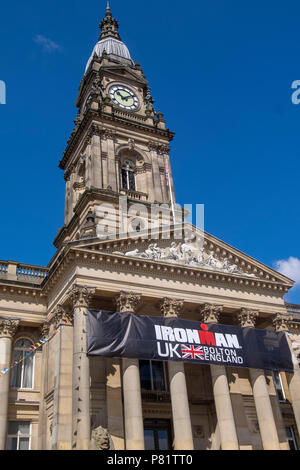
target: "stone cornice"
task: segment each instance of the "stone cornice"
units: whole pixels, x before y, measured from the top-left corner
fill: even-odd
[[[100,250],[93,250],[86,248],[80,248],[72,247],[61,266],[50,271],[43,284],[47,291],[53,283],[52,276],[58,277],[57,269],[62,270],[65,262],[68,264],[72,261],[69,256],[72,256],[74,265],[79,261],[88,265],[108,267],[117,271],[152,274],[154,277],[170,279],[183,279],[187,282],[191,282],[195,284],[203,284],[203,282],[218,286],[226,286],[231,289],[233,288],[245,291],[253,292],[270,292],[277,293],[281,296],[288,291],[288,288],[279,283],[270,281],[264,281],[240,275],[215,272],[188,266],[181,266],[163,262],[144,259],[138,259],[110,253]]]
[[[124,117],[125,116],[119,116],[115,113],[111,114],[100,111],[88,110],[76,131],[70,138],[68,141],[67,146],[64,152],[63,157],[60,161],[59,166],[61,169],[65,169],[68,161],[72,153],[88,134],[91,121],[96,121],[101,125],[102,121],[124,124],[128,127],[133,129],[137,129],[147,134],[165,137],[170,141],[172,140],[175,134],[168,129],[165,130],[148,124]]]

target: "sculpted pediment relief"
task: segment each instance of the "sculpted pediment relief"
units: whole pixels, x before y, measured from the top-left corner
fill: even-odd
[[[98,250],[104,253],[121,256],[151,261],[158,263],[188,267],[194,269],[200,269],[209,273],[222,273],[228,276],[238,276],[247,278],[254,281],[262,281],[268,283],[278,283],[289,288],[293,286],[293,281],[272,269],[209,234],[191,226],[193,228],[184,239],[175,239],[172,233],[170,239],[164,239],[162,231],[156,239],[142,239],[142,237],[127,238],[102,241],[99,240],[84,246],[85,249]],[[76,247],[80,248],[79,243]]]
[[[229,259],[225,257],[221,258],[217,256],[213,250],[208,251],[204,249],[204,247],[196,249],[189,239],[185,239],[184,242],[171,242],[169,246],[160,248],[157,243],[152,243],[143,251],[136,249],[132,251],[124,252],[114,252],[116,254],[163,262],[172,263],[185,266],[197,267],[210,270],[234,274],[242,274],[251,277],[257,277],[255,274],[244,271],[235,264],[229,261]]]

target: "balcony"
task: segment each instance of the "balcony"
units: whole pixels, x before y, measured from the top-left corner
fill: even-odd
[[[170,393],[166,391],[158,391],[146,390],[142,390],[142,399],[144,402],[159,403],[170,403],[171,399],[170,398]]]
[[[44,279],[49,271],[48,268],[39,266],[31,265],[10,261],[0,261],[0,280],[6,280],[28,282],[34,284],[40,284]]]
[[[120,189],[120,193],[123,195],[127,196],[128,198],[140,201],[147,201],[148,199],[148,195],[145,193],[132,190],[124,189]]]

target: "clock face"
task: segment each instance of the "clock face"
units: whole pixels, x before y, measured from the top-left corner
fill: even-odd
[[[125,87],[121,86],[113,86],[110,90],[109,95],[113,102],[120,107],[127,110],[136,110],[138,107],[139,103],[138,99],[134,93],[132,91]]]

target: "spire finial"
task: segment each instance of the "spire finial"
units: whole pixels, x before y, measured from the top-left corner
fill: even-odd
[[[100,40],[101,40],[108,37],[112,37],[116,39],[121,40],[118,30],[119,26],[117,20],[112,17],[112,13],[111,13],[109,0],[107,0],[107,5],[105,17],[103,19],[100,24],[101,33],[99,39]]]

